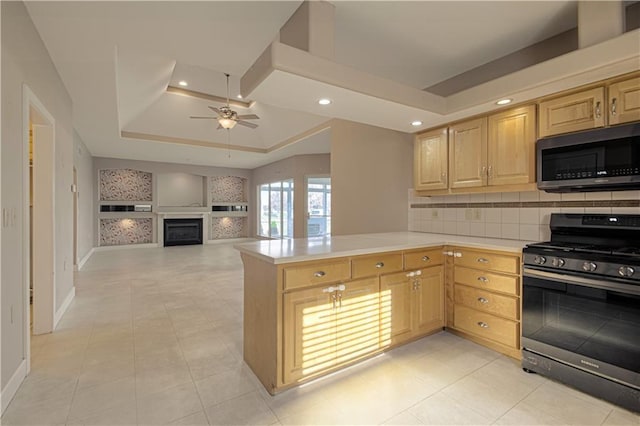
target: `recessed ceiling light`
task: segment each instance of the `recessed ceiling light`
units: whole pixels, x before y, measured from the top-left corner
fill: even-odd
[[[510,103],[514,100],[513,99],[507,98],[499,100],[495,103],[498,105],[505,105]]]
[[[332,103],[331,99],[323,98],[317,101],[321,105],[328,105]]]
[[[182,80],[178,82],[178,84],[183,87],[189,86],[188,85],[188,83],[186,81]]]
[[[238,94],[237,97],[239,99],[243,99],[243,96],[240,94]]]
[[[423,122],[419,120],[414,120],[416,121],[412,121],[411,124],[413,126],[419,126],[423,124]]]

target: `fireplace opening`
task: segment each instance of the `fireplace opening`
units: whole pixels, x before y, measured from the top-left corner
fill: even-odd
[[[180,219],[164,219],[164,246],[191,245],[203,243],[202,232],[202,228],[203,218],[182,218]]]

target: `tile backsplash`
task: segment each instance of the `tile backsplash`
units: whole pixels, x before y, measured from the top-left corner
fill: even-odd
[[[551,213],[589,213],[640,214],[640,191],[629,191],[582,193],[553,194],[540,191],[455,195],[424,197],[415,196],[414,191],[409,189],[408,231],[451,234],[533,241],[548,240],[550,236],[549,225]]]

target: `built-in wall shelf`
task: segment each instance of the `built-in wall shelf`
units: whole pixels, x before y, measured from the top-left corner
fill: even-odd
[[[213,202],[211,209],[211,217],[248,217],[248,203],[244,202]]]

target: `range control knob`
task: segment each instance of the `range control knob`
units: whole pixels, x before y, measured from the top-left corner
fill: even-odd
[[[565,260],[561,258],[553,258],[552,261],[552,266],[557,267],[563,267],[565,264]]]
[[[597,264],[596,264],[593,262],[584,262],[582,266],[582,268],[584,271],[591,272],[595,271],[597,268]]]
[[[543,256],[535,256],[533,260],[535,264],[542,265],[546,262],[546,258]]]
[[[618,269],[619,276],[620,275],[624,277],[632,277],[635,272],[635,269],[632,267],[627,266],[623,266]]]

